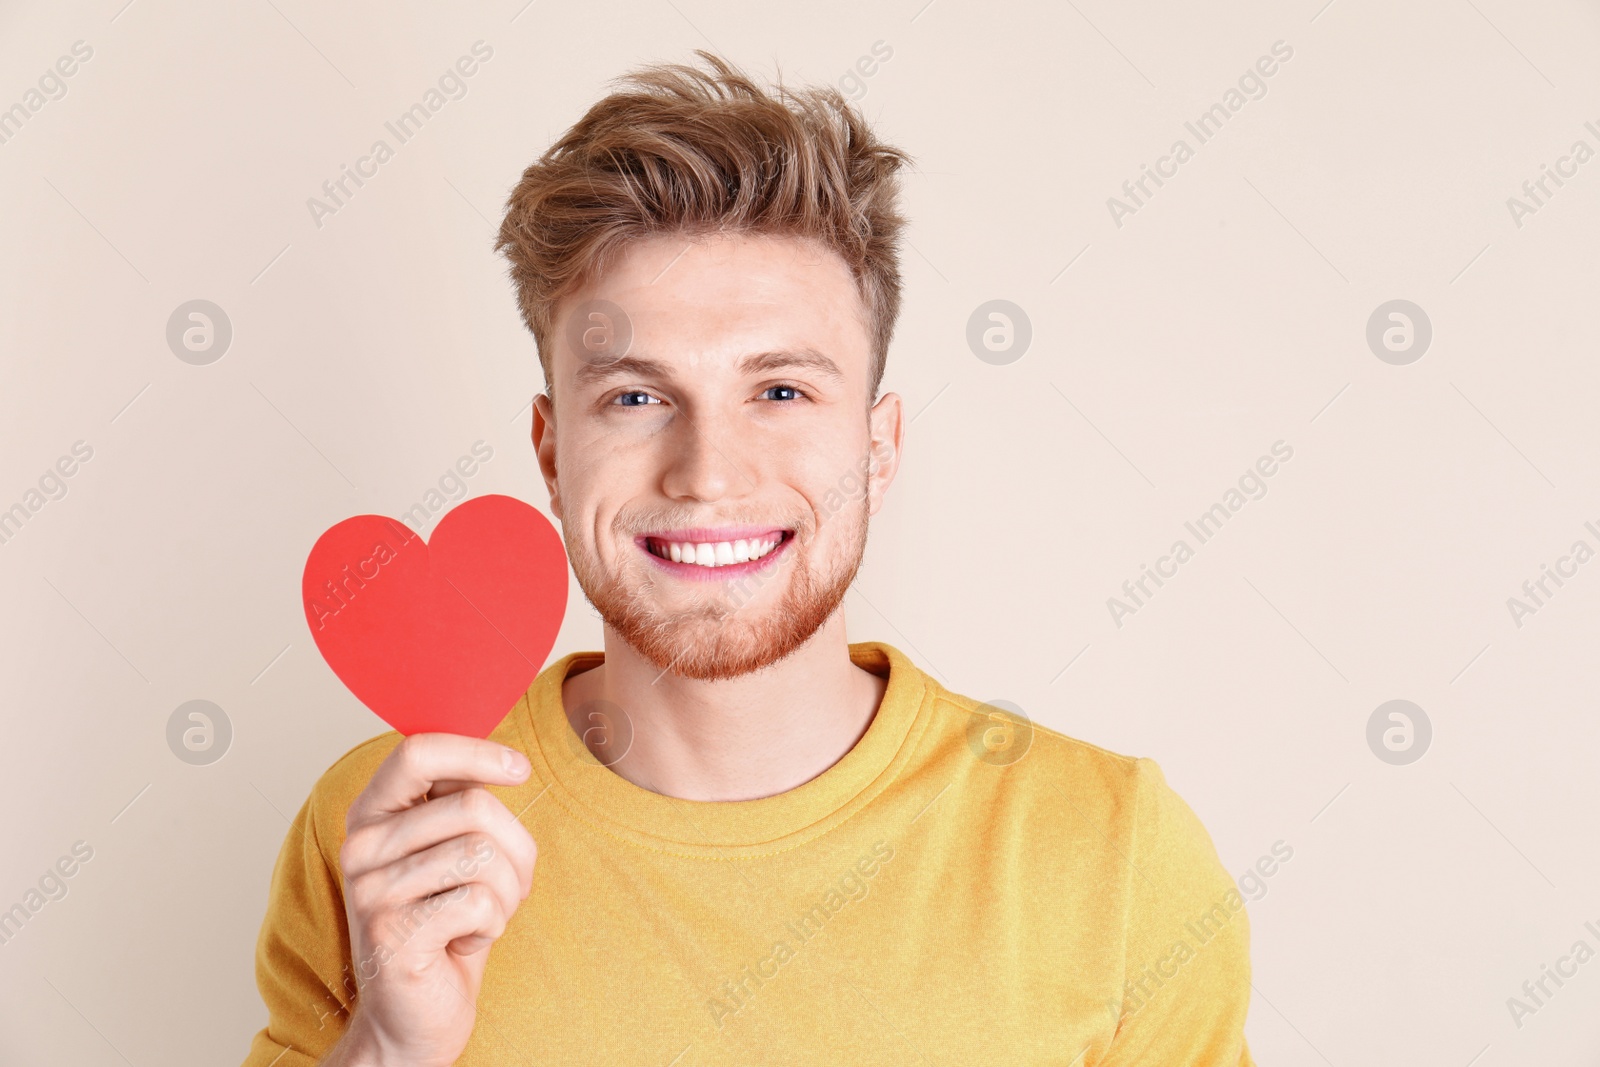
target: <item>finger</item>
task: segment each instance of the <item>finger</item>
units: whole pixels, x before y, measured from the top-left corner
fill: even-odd
[[[461,835],[476,832],[488,834],[493,840],[497,851],[504,852],[519,875],[521,893],[524,897],[531,887],[531,871],[538,851],[530,833],[499,799],[482,787],[474,787],[356,828],[347,836],[340,853],[341,868],[348,878],[382,867]]]
[[[493,918],[503,923],[515,910],[507,905],[504,888],[476,878],[450,885],[450,861],[445,861],[437,878],[429,878],[427,871],[419,878],[408,875],[404,883],[395,882],[391,869],[372,872],[349,884],[348,907],[369,934],[389,943],[391,952],[419,953],[425,957],[456,937],[475,931],[483,933],[489,920],[463,902],[470,903],[474,896],[483,895],[494,904]]]
[[[495,893],[482,883],[467,883],[460,891],[439,895],[428,900],[425,905],[436,907],[431,919],[422,926],[415,936],[416,947],[424,955],[448,946],[455,955],[470,955],[489,947],[504,931],[509,919]]]
[[[494,944],[491,938],[478,936],[467,936],[454,939],[446,948],[454,956],[470,956],[480,952]]]
[[[434,783],[428,794],[428,800],[438,799],[484,784],[480,781],[460,779],[442,779]]]
[[[407,736],[382,763],[362,793],[353,802],[347,816],[348,830],[374,819],[409,809],[422,802],[436,782],[465,780],[485,784],[512,785],[522,782],[531,770],[526,757],[512,749],[486,740],[441,733],[426,733]]]
[[[473,832],[440,844],[361,877],[357,882],[361,903],[383,910],[413,911],[417,903],[437,894],[446,893],[466,884],[481,883],[492,889],[509,915],[523,899],[518,875],[505,855],[496,849],[490,836]]]

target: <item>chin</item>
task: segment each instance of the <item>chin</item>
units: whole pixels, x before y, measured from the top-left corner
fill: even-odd
[[[632,647],[658,668],[681,677],[704,681],[728,680],[759,671],[777,663],[804,645],[820,625],[803,634],[789,627],[780,627],[768,621],[742,620],[736,623],[713,620],[680,621],[668,617],[664,626],[622,634]]]
[[[692,602],[681,606],[662,604],[663,582],[650,576],[600,577],[589,558],[571,554],[579,583],[605,622],[643,658],[662,671],[691,680],[714,681],[732,679],[772,666],[802,648],[839,608],[860,564],[861,550],[850,551],[832,574],[819,576],[802,561],[786,568],[788,577],[741,596],[737,583],[709,595],[686,598]]]
[[[853,519],[827,551],[827,560],[816,557],[821,546],[813,538],[786,531],[765,561],[728,568],[728,580],[706,579],[718,569],[702,572],[659,557],[648,544],[635,544],[633,537],[619,539],[628,549],[617,554],[615,567],[607,568],[586,545],[568,542],[568,554],[580,586],[601,617],[633,650],[663,673],[704,681],[728,680],[770,667],[802,648],[839,609],[861,563],[866,541],[868,511],[864,497]]]
[[[617,632],[638,654],[660,670],[685,678],[707,681],[731,679],[770,667],[802,647],[837,609],[849,582],[834,595],[817,596],[811,584],[794,575],[782,595],[767,595],[739,605],[722,595],[692,608],[671,608],[655,603],[650,582],[632,595],[590,597],[608,626]]]

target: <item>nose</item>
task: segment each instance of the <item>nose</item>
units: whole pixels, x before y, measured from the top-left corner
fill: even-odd
[[[716,423],[703,420],[696,422],[680,414],[673,427],[667,462],[662,481],[662,492],[673,500],[713,502],[730,495],[739,495],[749,483],[748,478],[734,460],[740,453],[736,442]]]

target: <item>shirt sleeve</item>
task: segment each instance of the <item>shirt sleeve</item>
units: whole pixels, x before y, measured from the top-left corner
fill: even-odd
[[[1137,761],[1136,811],[1129,849],[1129,883],[1121,1015],[1102,1067],[1160,1064],[1164,1067],[1255,1067],[1242,1033],[1251,995],[1248,918],[1242,896],[1221,864],[1209,835],[1189,806],[1170,788],[1156,762],[1143,757]]]
[[[318,836],[314,814],[317,793],[314,789],[288,829],[273,871],[266,912],[256,946],[255,969],[257,985],[268,1012],[268,1025],[255,1035],[243,1067],[313,1067],[337,1041],[347,1024],[357,985],[348,967],[349,941],[337,857],[326,856]]]

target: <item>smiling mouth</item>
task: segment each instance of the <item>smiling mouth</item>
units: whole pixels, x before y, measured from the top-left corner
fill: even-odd
[[[782,529],[728,531],[718,538],[719,531],[675,531],[660,535],[647,535],[639,539],[649,554],[669,564],[700,568],[708,571],[757,563],[771,555],[793,539],[794,531]],[[746,536],[733,536],[736,532]]]

